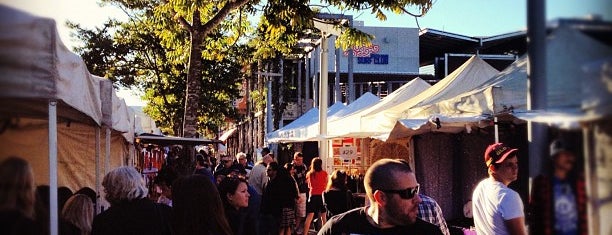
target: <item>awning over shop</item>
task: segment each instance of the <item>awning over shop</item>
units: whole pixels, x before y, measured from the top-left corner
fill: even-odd
[[[233,128],[229,130],[224,133],[223,134],[219,139],[221,142],[224,142],[230,137],[237,131],[237,128]]]
[[[212,140],[204,138],[203,139],[193,138],[178,137],[166,136],[161,136],[149,134],[144,135],[140,135],[136,137],[136,142],[143,144],[155,144],[163,146],[174,145],[199,145],[215,143],[221,142],[217,140]]]

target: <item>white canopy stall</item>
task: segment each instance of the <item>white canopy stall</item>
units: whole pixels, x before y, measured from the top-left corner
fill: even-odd
[[[411,119],[422,124],[426,124],[431,118],[427,117],[411,116],[412,109],[434,103],[438,101],[448,99],[473,89],[489,79],[499,72],[485,61],[476,56],[472,56],[469,60],[446,77],[426,90],[407,100],[402,100],[394,106],[384,110],[375,110],[362,117],[361,122],[366,131],[373,132],[378,131],[382,134],[389,134],[398,120],[403,119]]]
[[[266,135],[267,142],[271,143],[280,142],[296,142],[313,141],[317,139],[318,134],[318,130],[319,112],[317,108],[312,108],[304,114],[297,119],[282,128],[279,129]],[[339,102],[338,102],[328,108],[327,115],[331,116],[345,107],[345,105]],[[315,130],[309,127],[316,124],[318,128]]]
[[[379,130],[365,131],[366,128],[362,126],[361,118],[366,114],[371,113],[379,113],[396,106],[400,103],[413,97],[419,94],[432,86],[420,78],[416,78],[402,86],[375,104],[371,106],[352,113],[336,120],[332,120],[328,125],[330,127],[328,130],[328,138],[351,137],[373,137],[382,134]],[[369,123],[365,125],[370,125]]]
[[[93,177],[94,172],[83,172],[82,166],[93,163],[95,145],[87,143],[94,138],[95,129],[100,125],[102,117],[99,82],[92,78],[81,58],[67,49],[59,39],[55,23],[52,19],[37,17],[30,14],[0,5],[0,103],[0,118],[5,127],[0,134],[0,158],[16,155],[28,160],[35,171],[37,184],[49,183],[50,189],[50,234],[57,234],[58,223],[57,192],[58,182],[73,187],[86,186],[81,184],[83,178]]]

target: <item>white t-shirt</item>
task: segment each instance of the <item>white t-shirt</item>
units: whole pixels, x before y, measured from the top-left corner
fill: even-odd
[[[472,198],[472,211],[477,234],[486,235],[504,235],[509,233],[504,222],[507,220],[522,217],[524,217],[524,210],[522,201],[519,194],[502,183],[489,178],[488,178],[481,181],[474,190]]]

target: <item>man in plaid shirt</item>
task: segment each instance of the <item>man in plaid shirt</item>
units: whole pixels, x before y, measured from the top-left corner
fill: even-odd
[[[418,206],[418,212],[417,217],[425,221],[438,226],[444,235],[450,235],[450,233],[445,220],[441,209],[437,202],[432,198],[423,194],[419,194],[422,201]]]

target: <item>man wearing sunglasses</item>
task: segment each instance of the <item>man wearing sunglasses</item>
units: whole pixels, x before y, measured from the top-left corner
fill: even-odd
[[[526,234],[523,204],[518,193],[506,186],[518,178],[518,159],[517,155],[518,149],[509,147],[501,143],[497,143],[488,146],[483,157],[488,170],[489,177],[481,181],[474,190],[472,198],[472,211],[477,234],[482,234],[487,235],[491,234],[502,235],[508,234],[517,235],[524,235]]]
[[[418,209],[418,205],[421,201],[419,195],[419,185],[414,174],[406,161],[395,159],[381,159],[373,164],[366,173],[364,180],[364,184],[369,201],[370,206],[358,208],[349,211],[332,217],[317,234],[326,235],[358,234],[367,235],[404,234],[427,234],[442,235],[440,229],[434,225],[417,218]]]

